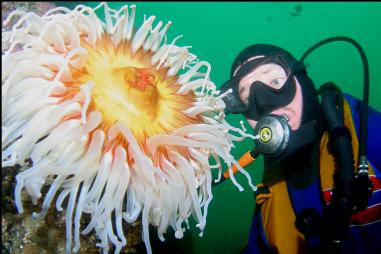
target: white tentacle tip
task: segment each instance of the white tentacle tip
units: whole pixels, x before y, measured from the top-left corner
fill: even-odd
[[[183,238],[183,234],[184,230],[182,229],[178,229],[175,233],[175,237],[178,239],[182,239]]]
[[[19,205],[16,205],[16,209],[19,214],[22,214],[24,211],[23,207],[17,206]]]
[[[79,251],[80,247],[81,246],[76,246],[72,248],[72,252],[75,253],[77,253]]]

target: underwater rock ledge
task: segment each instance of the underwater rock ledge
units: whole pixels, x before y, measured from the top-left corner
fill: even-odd
[[[34,219],[31,213],[40,211],[43,200],[39,200],[38,205],[34,206],[25,192],[23,195],[25,212],[18,215],[14,202],[13,191],[16,183],[15,176],[20,171],[20,167],[7,167],[2,169],[2,241],[2,246],[1,250],[2,254],[32,254],[65,253],[65,245],[66,241],[65,234],[65,213],[56,211],[54,206],[50,207],[47,216],[43,219]],[[141,239],[141,223],[140,220],[131,225],[124,224],[127,240],[127,244],[122,250],[123,253],[146,253],[144,245]],[[94,234],[81,235],[81,248],[78,253],[86,253],[90,254],[95,253],[100,253],[103,251],[95,246],[98,241]],[[90,219],[85,216],[81,220],[81,225],[87,225]]]

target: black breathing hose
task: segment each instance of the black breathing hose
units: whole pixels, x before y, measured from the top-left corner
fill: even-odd
[[[336,159],[338,171],[335,174],[335,185],[332,196],[331,206],[328,215],[327,226],[331,229],[326,232],[330,243],[338,243],[348,238],[350,216],[354,205],[353,202],[353,190],[354,166],[353,151],[350,132],[344,124],[343,100],[341,91],[336,85],[331,82],[328,82],[320,87],[322,99],[322,108],[326,121],[331,144]]]
[[[335,151],[338,156],[338,167],[345,170],[341,171],[341,179],[347,181],[352,180],[354,175],[354,170],[353,151],[351,143],[351,138],[350,134],[348,130],[344,124],[343,101],[342,95],[340,89],[330,81],[322,86],[320,90],[322,97],[322,108],[329,130]]]
[[[362,61],[363,67],[363,98],[361,106],[361,114],[360,131],[359,150],[358,161],[360,166],[363,163],[367,163],[366,155],[367,143],[367,135],[368,115],[369,93],[369,67],[367,59],[365,52],[359,43],[353,39],[348,37],[342,36],[335,36],[337,37],[332,37],[324,40],[314,45],[305,52],[300,59],[301,62],[304,62],[305,58],[313,51],[317,48],[325,44],[336,41],[344,41],[350,43],[355,46],[359,53]]]
[[[300,59],[302,63],[309,54],[317,48],[325,44],[336,41],[343,41],[351,43],[357,49],[360,54],[363,65],[363,99],[361,106],[360,138],[359,143],[358,166],[357,176],[354,178],[354,169],[353,152],[350,133],[344,124],[343,113],[343,100],[341,92],[339,88],[331,82],[324,84],[320,89],[322,96],[322,108],[328,125],[330,137],[336,157],[339,171],[335,176],[335,186],[332,198],[331,209],[328,210],[328,223],[327,227],[330,228],[328,235],[328,252],[340,253],[341,244],[343,240],[347,239],[349,231],[349,221],[351,213],[355,210],[365,209],[367,206],[367,201],[372,189],[368,175],[367,160],[366,156],[367,142],[368,109],[369,93],[369,67],[366,55],[359,43],[348,37],[339,36],[326,39],[314,45],[305,52]]]

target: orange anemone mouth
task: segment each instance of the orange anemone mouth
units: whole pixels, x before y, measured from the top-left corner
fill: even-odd
[[[153,27],[154,16],[149,17],[134,33],[135,6],[125,6],[118,10],[112,10],[105,2],[93,9],[79,4],[74,10],[59,8],[51,10],[44,16],[16,11],[7,18],[5,25],[14,17],[21,16],[11,30],[2,33],[3,42],[9,49],[2,57],[2,114],[2,166],[24,165],[29,158],[32,162],[32,166],[23,170],[16,175],[15,202],[18,212],[23,212],[22,193],[24,188],[36,205],[38,199],[44,196],[41,212],[36,217],[44,217],[55,197],[57,210],[66,209],[66,250],[76,252],[80,247],[80,231],[85,234],[94,231],[101,242],[99,246],[107,253],[110,241],[115,247],[115,253],[119,253],[126,244],[122,223],[133,223],[141,216],[144,240],[148,253],[151,253],[148,224],[156,225],[159,238],[164,241],[164,234],[168,227],[172,227],[177,238],[182,238],[188,218],[193,215],[202,234],[205,226],[208,206],[212,199],[212,170],[217,169],[221,177],[223,161],[229,167],[233,164],[247,176],[250,186],[255,190],[249,175],[239,165],[230,153],[234,141],[241,141],[247,137],[254,138],[243,130],[232,126],[225,121],[223,97],[209,78],[211,64],[199,60],[184,47],[175,46],[177,36],[170,45],[162,41],[171,22],[162,27],[162,21]],[[82,230],[80,221],[83,213],[91,214],[91,221]],[[104,6],[105,22],[99,19],[94,12]],[[230,178],[239,189],[243,190],[230,171]],[[49,192],[41,193],[42,185],[49,185]]]

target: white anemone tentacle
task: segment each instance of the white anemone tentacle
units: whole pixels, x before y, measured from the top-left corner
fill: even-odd
[[[29,158],[33,164],[16,175],[15,203],[20,214],[24,211],[21,197],[24,189],[35,203],[44,196],[40,212],[32,215],[37,218],[44,217],[54,201],[57,211],[65,211],[66,225],[66,253],[79,252],[81,244],[81,234],[94,232],[99,241],[96,246],[107,254],[111,247],[115,253],[120,253],[127,244],[123,224],[136,222],[141,215],[142,227],[142,237],[148,253],[152,253],[149,235],[149,225],[155,226],[160,240],[164,241],[168,226],[172,227],[176,238],[182,238],[185,230],[189,227],[188,219],[193,214],[202,237],[207,221],[208,207],[213,198],[212,191],[212,169],[218,169],[218,181],[224,166],[230,167],[234,165],[247,177],[250,187],[255,190],[249,175],[232,156],[233,142],[255,137],[247,133],[243,125],[239,128],[230,125],[225,119],[223,98],[227,93],[221,94],[210,79],[211,65],[189,52],[190,46],[176,46],[179,35],[167,44],[166,33],[172,22],[154,24],[155,16],[145,18],[140,28],[135,29],[136,5],[124,6],[119,10],[111,9],[106,2],[92,8],[80,4],[73,10],[61,7],[50,10],[44,16],[18,10],[10,14],[4,23],[5,27],[14,18],[19,20],[5,32],[1,42],[9,47],[2,57],[3,66],[2,71],[2,166],[25,165]],[[107,110],[102,110],[94,106],[101,95],[113,96],[114,100],[123,99],[117,83],[120,71],[129,74],[141,65],[145,67],[136,77],[142,76],[144,82],[136,83],[140,90],[152,91],[145,81],[154,82],[151,76],[146,76],[146,69],[151,68],[153,72],[167,71],[162,76],[171,81],[166,88],[178,100],[190,101],[187,108],[177,112],[191,121],[173,126],[169,124],[143,138],[137,136],[132,127],[136,123],[125,121],[111,121]],[[97,47],[99,42],[104,42],[102,50],[115,53],[119,44],[129,45],[133,57],[151,56],[143,64],[137,59],[128,60],[128,65],[115,71],[116,78],[111,80],[102,77],[111,73],[100,73],[101,79],[81,79],[78,73],[95,65],[87,64],[89,58],[100,57]],[[83,214],[89,214],[90,221],[83,227],[80,222]],[[243,189],[230,170],[231,180],[239,190]],[[105,20],[101,20],[94,11],[103,8]],[[138,111],[132,103],[124,101],[123,105],[132,110]],[[101,66],[111,65],[105,59],[101,58]],[[48,193],[41,193],[44,185],[49,185]],[[98,82],[108,87],[100,92]],[[168,117],[164,110],[159,112],[163,118]],[[168,111],[173,105],[164,103]],[[209,158],[213,158],[214,164],[209,162]]]

